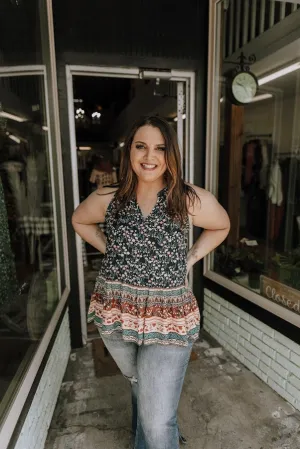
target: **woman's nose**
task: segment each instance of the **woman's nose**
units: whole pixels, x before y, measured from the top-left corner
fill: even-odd
[[[150,157],[154,156],[155,152],[155,148],[153,147],[154,148],[150,147],[147,147],[146,150],[146,155],[148,158],[152,158]]]

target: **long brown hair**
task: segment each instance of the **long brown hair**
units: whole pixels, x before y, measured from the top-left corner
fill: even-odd
[[[170,216],[184,224],[188,216],[188,209],[186,199],[187,195],[192,206],[199,198],[195,191],[190,185],[186,184],[182,178],[181,160],[177,136],[175,131],[169,123],[164,119],[158,116],[146,116],[139,119],[135,122],[128,134],[124,145],[120,169],[120,177],[119,188],[116,194],[116,198],[120,201],[121,209],[129,201],[135,198],[138,179],[132,168],[130,158],[131,146],[135,135],[138,129],[146,125],[154,127],[159,129],[165,141],[166,150],[165,154],[167,169],[165,173],[165,181],[168,189],[167,202],[167,209]]]

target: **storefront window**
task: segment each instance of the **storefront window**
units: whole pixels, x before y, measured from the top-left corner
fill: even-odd
[[[0,414],[5,411],[8,402],[11,398],[13,384],[21,377],[46,329],[58,300],[57,259],[53,205],[49,157],[48,127],[45,101],[44,82],[44,75],[34,75],[22,76],[15,75],[0,77],[0,296],[0,351],[1,355],[0,372]]]
[[[216,6],[215,12],[216,38],[213,82],[210,87],[213,94],[213,106],[211,110],[211,123],[210,145],[215,146],[209,161],[213,174],[210,184],[221,203],[229,213],[231,221],[231,231],[225,243],[217,249],[210,261],[210,269],[227,279],[256,293],[296,314],[300,314],[300,109],[300,42],[284,39],[285,47],[275,46],[280,26],[282,30],[291,15],[299,12],[296,5],[289,2],[231,2],[213,2]],[[267,35],[268,49],[264,49],[264,39]],[[286,36],[290,34],[286,27]]]
[[[31,0],[2,0],[0,3],[0,66],[10,66],[34,64],[39,64],[43,63],[42,49],[40,35],[40,9],[43,2]]]

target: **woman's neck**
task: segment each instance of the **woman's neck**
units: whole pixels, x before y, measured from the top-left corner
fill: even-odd
[[[155,183],[148,183],[138,182],[136,190],[136,194],[138,197],[149,196],[147,197],[156,196],[166,185],[167,184],[163,181]]]

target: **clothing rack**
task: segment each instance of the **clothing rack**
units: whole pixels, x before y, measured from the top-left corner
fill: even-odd
[[[285,153],[278,153],[275,155],[277,159],[292,158],[298,158],[296,159],[300,158],[300,153],[292,152],[289,152]]]
[[[249,138],[254,139],[258,139],[263,138],[265,139],[274,137],[273,136],[273,134],[271,133],[267,134],[246,134],[245,136],[248,140]]]

